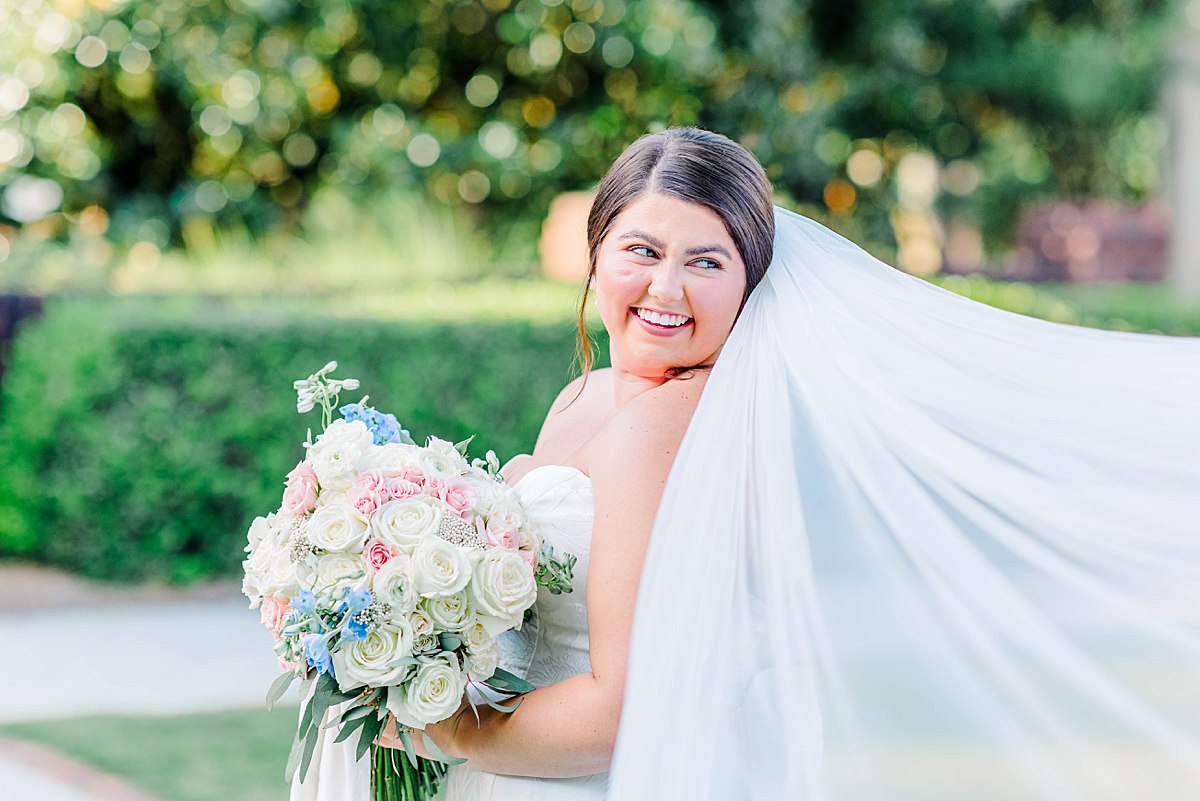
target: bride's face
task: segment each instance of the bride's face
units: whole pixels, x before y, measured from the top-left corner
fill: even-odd
[[[668,368],[712,363],[730,333],[746,287],[746,273],[742,259],[721,218],[708,207],[661,194],[648,194],[629,204],[613,221],[597,252],[595,287],[597,307],[609,335],[613,367],[647,378],[660,379]]]

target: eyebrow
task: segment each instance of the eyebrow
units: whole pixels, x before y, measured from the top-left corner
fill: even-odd
[[[632,230],[618,236],[619,240],[636,239],[641,239],[661,250],[665,250],[666,246],[662,241],[647,233],[639,230]],[[729,259],[733,259],[730,253],[722,246],[715,244],[703,246],[688,248],[683,255],[688,256],[698,255],[704,253],[718,253]]]

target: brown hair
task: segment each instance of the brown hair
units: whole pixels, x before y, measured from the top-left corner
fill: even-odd
[[[770,182],[758,161],[744,148],[723,135],[694,127],[676,127],[639,137],[621,153],[601,181],[588,216],[587,233],[589,268],[582,290],[577,321],[578,332],[577,357],[585,380],[594,362],[593,347],[587,335],[585,321],[586,303],[597,266],[597,253],[613,221],[627,205],[647,193],[660,193],[705,206],[722,218],[746,268],[746,286],[738,314],[765,273],[773,254],[774,224]],[[668,369],[668,379],[709,366],[695,365]]]

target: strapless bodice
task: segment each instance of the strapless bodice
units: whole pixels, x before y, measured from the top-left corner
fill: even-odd
[[[576,556],[571,593],[555,595],[540,586],[531,619],[518,631],[507,631],[498,639],[504,651],[501,666],[539,687],[591,670],[586,611],[587,580],[594,511],[594,502],[590,477],[576,468],[562,465],[544,465],[531,469],[513,485],[544,544],[552,546],[556,555],[566,552]],[[449,768],[445,801],[597,801],[605,795],[607,777],[605,773],[570,779],[548,779],[491,774],[471,769],[469,763]]]

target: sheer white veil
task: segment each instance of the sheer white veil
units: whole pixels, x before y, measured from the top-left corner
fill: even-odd
[[[624,704],[608,794],[615,801],[782,799],[802,801],[1103,801],[1200,799],[1200,339],[1101,331],[1042,321],[984,306],[893,269],[811,220],[777,208],[774,261],[752,295],[714,368],[671,472],[652,534],[637,603]]]

